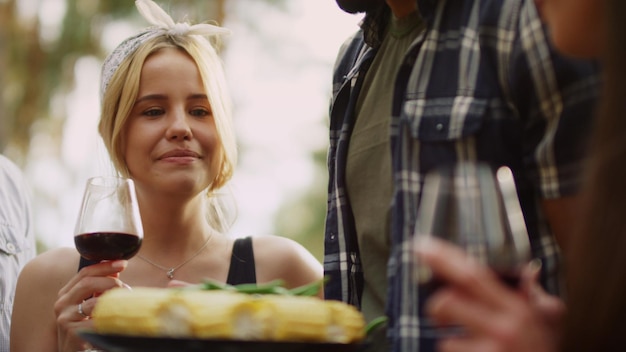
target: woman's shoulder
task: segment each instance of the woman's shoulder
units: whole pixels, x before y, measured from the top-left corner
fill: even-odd
[[[74,261],[77,265],[80,257],[76,249],[71,247],[59,247],[57,248],[49,249],[37,255],[31,262],[41,264],[48,264],[58,266],[67,266],[70,262]]]
[[[286,257],[300,258],[298,257],[311,254],[300,243],[290,238],[274,235],[261,235],[257,236],[252,236],[252,240],[255,257],[261,257],[266,256],[273,257],[280,256],[283,260]]]
[[[22,270],[20,276],[24,280],[28,280],[34,284],[43,285],[50,282],[65,282],[78,271],[79,259],[80,257],[76,249],[67,247],[60,247],[45,251],[38,255],[26,264]]]
[[[253,246],[258,282],[265,282],[280,278],[283,279],[288,287],[295,287],[321,279],[323,275],[323,270],[320,262],[303,246],[295,240],[285,237],[273,235],[264,235],[262,236],[253,236]]]

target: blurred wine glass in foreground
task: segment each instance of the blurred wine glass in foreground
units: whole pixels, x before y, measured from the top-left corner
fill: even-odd
[[[75,231],[74,239],[77,250],[84,258],[93,261],[128,259],[135,255],[140,248],[143,237],[143,230],[133,180],[111,176],[90,177],[87,183]]]
[[[489,165],[481,163],[462,162],[437,169],[427,175],[424,182],[421,201],[418,210],[415,231],[415,238],[422,236],[433,236],[454,243],[482,263],[493,269],[503,282],[512,287],[518,287],[522,267],[527,264],[531,258],[529,240],[512,173],[508,167],[502,166],[495,172]],[[417,258],[415,274],[421,297],[427,296],[445,283],[433,275],[428,267],[422,264]]]

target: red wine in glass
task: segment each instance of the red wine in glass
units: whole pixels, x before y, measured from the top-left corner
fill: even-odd
[[[95,232],[93,233],[86,233],[77,235],[74,239],[76,247],[82,257],[91,261],[113,260],[122,259],[128,259],[134,256],[138,251],[141,245],[142,240],[138,236],[126,233],[112,232]]]
[[[516,289],[519,287],[521,280],[521,272],[514,270],[503,270],[493,269],[494,272],[500,280],[503,283],[507,286],[512,289]],[[433,275],[430,279],[418,282],[419,292],[428,296],[429,296],[446,285],[445,281],[440,279]]]
[[[485,265],[489,266],[505,285],[515,289],[519,286],[521,269],[530,259],[530,244],[513,177],[512,171],[507,167],[501,167],[495,170],[489,165],[478,162],[461,162],[436,169],[426,175],[416,219],[415,236],[433,236],[450,242],[465,250],[466,253]],[[427,297],[446,284],[432,275],[434,274],[416,258],[415,277],[420,297]],[[432,333],[441,336],[448,334],[448,330]]]
[[[452,324],[443,324],[432,321],[428,318],[424,319],[422,332],[426,338],[433,338],[456,337],[462,336],[465,332],[463,326]],[[420,296],[429,297],[436,293],[440,289],[445,288],[446,282],[431,274],[429,279],[426,279],[418,282],[418,289]],[[513,289],[517,289],[519,286],[521,278],[519,271],[507,270],[494,270],[495,273],[504,284]]]
[[[521,279],[521,274],[519,270],[503,270],[493,269],[496,274],[502,283],[509,287],[513,289],[517,289],[519,287]]]
[[[78,219],[74,237],[75,245],[82,257],[88,260],[93,261],[128,259],[134,256],[138,252],[142,242],[143,231],[133,180],[119,177],[95,177],[88,180],[84,195],[81,209]]]

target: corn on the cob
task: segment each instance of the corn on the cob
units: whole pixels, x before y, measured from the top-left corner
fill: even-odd
[[[332,319],[328,327],[329,331],[328,338],[327,340],[331,342],[344,343],[349,343],[361,341],[365,338],[364,319],[363,315],[353,306],[337,301],[327,301],[326,303],[330,311]]]
[[[157,336],[247,340],[348,343],[361,341],[364,337],[365,322],[363,316],[353,307],[337,301],[325,301],[316,297],[285,295],[250,295],[239,292],[144,288],[136,288],[131,291],[123,289],[116,289],[108,291],[99,297],[93,313],[94,326],[98,333],[143,336]]]
[[[183,291],[174,294],[175,300],[187,306],[190,312],[189,319],[192,326],[192,336],[199,338],[212,338],[253,340],[263,338],[265,334],[263,327],[255,316],[258,309],[253,301],[246,295],[223,291],[206,292],[202,291]]]
[[[92,313],[93,322],[97,331],[105,333],[119,333],[142,336],[160,336],[163,332],[159,315],[159,311],[170,299],[170,292],[166,290],[161,290],[137,288],[133,292],[123,289],[116,289],[108,291],[100,297]]]
[[[286,341],[284,340],[307,341],[326,341],[327,335],[327,327],[331,320],[330,312],[326,307],[323,301],[316,297],[294,296],[266,295],[259,298],[263,303],[262,305],[267,317],[266,321],[271,325],[271,333],[268,337],[269,340]]]

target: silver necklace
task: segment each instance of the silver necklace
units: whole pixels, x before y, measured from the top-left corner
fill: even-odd
[[[165,267],[158,264],[138,254],[137,257],[142,260],[166,272],[166,275],[171,281],[174,277],[174,272],[189,262],[196,257],[207,247],[213,236],[213,234],[211,234],[204,244],[203,244],[201,248],[190,257],[184,261],[180,264],[174,267]]]

